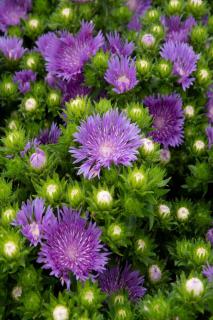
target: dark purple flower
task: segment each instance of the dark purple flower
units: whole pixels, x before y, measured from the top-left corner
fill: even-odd
[[[120,94],[130,90],[136,86],[138,82],[136,78],[136,71],[135,62],[129,58],[121,56],[122,57],[114,56],[109,60],[108,64],[108,68],[105,74],[105,80],[114,87],[112,90],[118,94]]]
[[[17,213],[17,217],[13,223],[13,225],[21,227],[21,231],[24,236],[28,239],[33,246],[37,246],[43,239],[44,230],[55,220],[52,210],[50,207],[45,208],[44,204],[44,200],[40,198],[36,198],[36,199],[32,201],[28,200],[27,202],[22,204],[21,210]]]
[[[138,271],[133,271],[131,267],[127,262],[125,266],[123,269],[118,265],[115,266],[109,269],[108,269],[99,276],[99,280],[100,286],[103,292],[105,292],[109,295],[113,295],[111,294],[121,291],[119,290],[124,290],[128,292],[129,297],[132,301],[136,301],[142,297],[143,297],[147,290],[143,287],[144,279],[140,274]]]
[[[76,78],[67,82],[68,81],[61,81],[58,85],[61,90],[62,90],[63,94],[63,102],[66,102],[79,96],[85,96],[89,94],[91,90],[84,84],[84,79],[83,74],[79,74]]]
[[[186,21],[181,22],[181,18],[179,16],[175,16],[167,17],[163,16],[161,19],[162,24],[163,24],[166,29],[166,40],[176,41],[183,42],[187,42],[189,34],[192,28],[192,27],[196,25],[196,20],[191,16],[185,20]]]
[[[30,10],[31,6],[31,0],[1,0],[0,3],[0,30],[4,32],[6,31],[8,26],[14,25],[18,25],[19,24],[21,19],[25,19],[27,16],[27,12]]]
[[[47,160],[45,152],[41,149],[40,148],[36,148],[35,152],[30,156],[30,163],[32,167],[32,168],[36,169],[40,169],[43,168],[46,163]]]
[[[209,241],[213,247],[213,228],[212,228],[210,229],[209,229],[206,235],[207,242],[208,241]]]
[[[137,159],[138,149],[141,143],[140,131],[136,124],[131,124],[128,118],[123,113],[119,113],[118,110],[110,110],[102,116],[98,115],[88,117],[86,121],[82,122],[80,127],[78,128],[78,132],[74,134],[75,141],[80,144],[80,148],[70,148],[70,152],[75,159],[74,163],[83,162],[77,174],[83,174],[85,177],[90,179],[96,176],[100,176],[100,171],[103,166],[109,168],[112,164],[119,165],[130,166],[132,162]]]
[[[151,0],[128,0],[127,3],[128,8],[134,13],[134,14],[131,20],[128,25],[128,29],[138,31],[142,30],[141,29],[141,25],[140,18],[143,17],[147,10],[150,8],[151,4]]]
[[[43,130],[43,132],[42,130],[37,138],[37,139],[40,143],[41,144],[55,144],[57,143],[59,138],[61,134],[61,130],[60,129],[57,125],[58,124],[52,123],[51,127]]]
[[[105,266],[108,260],[108,253],[104,251],[104,247],[100,241],[101,231],[96,225],[97,224],[90,222],[89,224],[86,219],[81,218],[79,212],[73,210],[66,207],[59,211],[57,222],[54,219],[52,224],[46,228],[45,235],[45,242],[43,242],[39,253],[38,262],[43,264],[43,269],[52,269],[50,274],[60,278],[63,285],[64,281],[69,289],[70,283],[69,273],[71,272],[76,276],[77,280],[79,279],[83,281],[87,280],[90,276],[94,276],[94,272],[99,274],[105,270]]]
[[[163,96],[158,95],[157,97],[151,96],[145,98],[144,103],[149,109],[150,114],[153,116],[153,124],[154,130],[150,132],[151,137],[152,135],[153,140],[157,142],[162,144],[166,148],[169,146],[175,147],[181,144],[183,140],[183,131],[184,117],[182,107],[182,101],[179,95],[173,94],[168,96],[167,95]]]
[[[93,38],[93,31],[94,27],[92,23],[85,23],[83,22],[80,30],[76,36],[71,35],[70,33],[66,32],[61,33],[60,38],[56,37],[51,34],[46,35],[45,39],[40,39],[37,44],[39,47],[41,52],[43,52],[47,67],[48,72],[55,76],[68,81],[74,78],[81,73],[84,65],[98,50],[104,43],[103,35],[100,31],[97,36]],[[44,45],[49,38],[49,43],[45,49]]]
[[[109,49],[112,54],[116,54],[119,56],[131,56],[134,50],[134,46],[135,47],[133,42],[123,41],[120,36],[119,33],[115,32],[114,33],[110,33],[107,35],[107,39],[109,43]]]
[[[207,107],[207,115],[209,122],[213,124],[213,86],[210,86],[207,94],[208,98]]]
[[[6,58],[10,60],[15,61],[21,58],[25,52],[27,50],[22,47],[23,43],[23,40],[19,38],[15,37],[0,37],[0,51]]]
[[[213,282],[213,265],[208,265],[204,267],[203,270],[203,274],[206,278],[207,276],[207,278],[209,282]]]
[[[190,75],[195,71],[197,66],[196,65],[199,58],[199,55],[195,54],[192,47],[185,43],[169,41],[164,44],[164,45],[161,49],[161,56],[165,59],[171,61],[173,64],[173,74],[179,77],[178,83],[180,83],[181,84],[184,91],[188,88],[190,87],[194,80],[194,78],[190,78]]]
[[[16,72],[13,78],[13,81],[16,83],[18,83],[18,87],[20,91],[20,92],[24,94],[30,90],[31,86],[31,82],[35,82],[36,80],[36,73],[35,73],[31,70],[24,70]]]
[[[209,150],[213,144],[213,127],[209,127],[207,128],[206,129],[206,133],[208,140],[208,142]]]
[[[45,34],[41,36],[40,36],[36,42],[36,45],[39,51],[44,58],[45,58],[49,51],[52,47],[52,42],[57,41],[58,38],[54,32],[49,32]]]

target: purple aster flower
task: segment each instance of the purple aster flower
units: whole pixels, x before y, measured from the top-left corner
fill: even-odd
[[[123,113],[119,113],[118,110],[110,110],[102,116],[98,115],[88,117],[86,121],[82,122],[80,127],[78,128],[78,132],[74,134],[75,141],[80,144],[80,148],[70,148],[70,152],[75,159],[75,163],[83,162],[77,174],[83,174],[85,177],[90,179],[96,176],[100,177],[100,171],[103,166],[109,168],[112,164],[119,165],[130,166],[132,162],[137,159],[138,149],[141,143],[140,131],[136,124],[131,124],[128,118]]]
[[[44,58],[48,55],[49,50],[51,50],[52,46],[52,42],[57,41],[58,38],[54,32],[49,32],[39,37],[37,41],[36,40],[36,45],[39,51]]]
[[[173,74],[179,77],[178,83],[180,83],[181,84],[184,91],[188,88],[190,87],[194,80],[194,78],[190,78],[190,76],[196,69],[196,65],[199,58],[199,55],[195,54],[192,47],[185,43],[169,41],[164,44],[164,45],[161,50],[161,55],[164,59],[169,60],[173,63]]]
[[[107,35],[107,39],[109,43],[109,50],[110,50],[112,54],[116,54],[120,56],[130,56],[133,52],[135,47],[133,42],[128,42],[126,39],[125,43],[121,38],[120,35],[116,32],[112,33],[110,33]]]
[[[210,229],[209,229],[206,235],[207,242],[208,241],[209,241],[213,247],[213,228],[212,228]]]
[[[183,42],[187,42],[189,34],[192,28],[192,27],[196,25],[196,23],[195,19],[191,16],[188,18],[183,22],[181,22],[181,18],[179,16],[175,16],[167,17],[163,16],[161,19],[162,24],[163,24],[166,29],[166,40],[176,41]]]
[[[36,73],[35,73],[31,70],[24,70],[16,72],[13,78],[13,81],[16,83],[18,83],[18,87],[20,91],[20,92],[24,94],[30,90],[31,86],[31,82],[35,82],[36,80]]]
[[[27,12],[30,10],[31,6],[31,0],[1,0],[0,3],[0,30],[4,32],[6,31],[8,26],[14,25],[18,25],[19,24],[21,19],[25,19],[27,16]]]
[[[141,29],[141,25],[140,18],[143,17],[147,10],[150,8],[151,4],[151,0],[128,0],[127,3],[128,8],[134,13],[134,14],[131,20],[128,25],[128,29],[131,30],[140,31]]]
[[[167,95],[163,96],[158,95],[157,97],[151,96],[145,98],[144,103],[149,109],[150,114],[153,116],[153,124],[154,130],[150,132],[151,137],[152,135],[153,140],[157,142],[162,144],[166,148],[169,146],[175,147],[181,144],[183,140],[183,131],[184,117],[182,107],[182,101],[179,95],[173,94],[168,96]]]
[[[0,37],[0,51],[7,59],[15,61],[21,58],[25,52],[27,50],[22,47],[23,43],[23,40],[19,38],[15,37]]]
[[[44,200],[40,198],[37,198],[32,201],[28,200],[27,202],[22,204],[21,210],[17,213],[17,217],[13,223],[13,225],[21,227],[21,231],[24,236],[28,239],[33,246],[37,246],[43,239],[44,231],[55,219],[52,210],[49,206],[46,209],[44,205]]]
[[[108,64],[108,68],[105,74],[105,80],[114,87],[112,90],[118,94],[120,94],[130,90],[136,86],[138,82],[136,78],[136,71],[135,62],[129,58],[121,56],[122,57],[114,56],[109,60]]]
[[[59,138],[61,134],[61,130],[60,129],[57,125],[58,124],[52,123],[51,127],[43,130],[43,132],[42,130],[37,138],[41,145],[42,144],[55,144],[57,143]]]
[[[36,151],[31,155],[30,159],[30,163],[32,167],[32,168],[36,169],[40,169],[43,168],[46,163],[47,160],[45,152],[39,148],[36,148]]]
[[[209,150],[213,144],[213,127],[209,127],[207,128],[206,129],[206,133],[208,140],[208,142]]]
[[[206,278],[207,276],[207,278],[209,282],[213,282],[213,265],[208,265],[204,267],[203,270],[203,274]]]
[[[143,287],[144,279],[140,274],[138,271],[133,271],[131,267],[127,262],[125,266],[123,269],[118,265],[115,266],[109,269],[108,269],[99,276],[99,280],[100,286],[103,292],[105,292],[109,295],[113,295],[112,294],[120,291],[121,290],[126,290],[129,296],[129,297],[132,301],[136,301],[142,297],[143,297],[147,290]]]
[[[108,260],[108,253],[104,248],[100,241],[101,231],[96,225],[97,224],[90,222],[89,224],[86,219],[81,218],[79,212],[73,210],[66,207],[59,211],[57,222],[56,220],[46,229],[45,234],[45,242],[43,242],[39,253],[38,262],[43,264],[43,269],[52,269],[50,274],[60,278],[63,285],[64,281],[69,289],[70,283],[69,273],[71,272],[76,276],[77,280],[81,280],[84,281],[96,273],[100,273],[105,270],[105,266]]]
[[[104,44],[104,40],[103,36],[100,31],[97,36],[93,38],[93,31],[94,27],[92,23],[85,23],[83,22],[80,30],[75,37],[67,32],[62,32],[60,38],[49,35],[50,41],[46,49],[43,48],[41,38],[40,41],[39,46],[45,56],[46,63],[47,65],[47,69],[51,74],[68,81],[74,78],[81,73],[84,65],[99,49]],[[43,39],[44,43],[47,39]]]
[[[210,86],[207,94],[208,98],[207,107],[207,116],[210,123],[213,123],[213,86]]]

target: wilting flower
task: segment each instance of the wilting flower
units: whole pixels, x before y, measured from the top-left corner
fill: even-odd
[[[18,84],[18,87],[21,93],[23,93],[23,94],[29,91],[31,86],[31,82],[37,81],[36,80],[36,73],[35,73],[31,70],[24,70],[16,72],[13,78],[14,82]]]
[[[146,12],[150,7],[151,5],[151,0],[128,0],[127,3],[128,8],[134,13],[134,14],[131,20],[128,25],[128,28],[131,30],[139,31],[141,30],[141,26],[140,19]]]
[[[100,171],[103,166],[109,168],[112,164],[119,165],[130,166],[132,162],[137,159],[138,149],[141,144],[140,131],[136,124],[131,124],[128,118],[122,113],[120,113],[116,110],[110,110],[101,117],[100,115],[90,116],[86,121],[82,122],[80,127],[78,128],[78,132],[74,134],[75,141],[80,144],[80,148],[70,148],[70,152],[75,159],[75,163],[83,162],[77,174],[82,174],[89,179],[100,175]]]
[[[68,81],[75,78],[77,75],[81,73],[84,65],[98,50],[103,45],[104,41],[103,36],[100,31],[97,36],[93,38],[93,31],[94,27],[92,23],[85,23],[83,22],[80,30],[76,36],[74,36],[67,32],[61,32],[60,38],[56,36],[51,33],[45,35],[37,41],[37,45],[41,53],[43,54],[46,61],[47,71],[52,74],[52,75]],[[46,47],[45,46],[46,43],[48,43]]]
[[[114,87],[113,91],[119,94],[123,93],[130,90],[136,86],[138,82],[136,78],[136,69],[134,61],[127,57],[122,57],[114,56],[109,60],[108,64],[108,68],[105,74],[105,80]]]
[[[204,267],[203,270],[203,274],[206,278],[207,276],[207,278],[209,282],[213,282],[213,265],[208,265]]]
[[[0,3],[0,30],[4,32],[6,31],[8,26],[14,25],[18,25],[19,24],[21,19],[25,19],[27,15],[27,13],[30,9],[31,7],[31,0],[1,0]]]
[[[209,241],[213,247],[213,228],[212,228],[210,229],[209,229],[206,235],[207,242],[208,241]]]
[[[48,228],[49,224],[55,220],[52,210],[50,207],[45,208],[44,204],[44,200],[40,198],[37,198],[32,201],[28,200],[27,202],[22,204],[21,210],[17,214],[17,216],[13,224],[13,225],[21,227],[21,231],[24,236],[28,239],[33,246],[37,246],[43,240],[43,236],[45,228]]]
[[[57,125],[58,124],[52,123],[51,127],[43,130],[43,132],[42,130],[37,138],[40,144],[56,144],[61,134],[61,130],[60,129]]]
[[[107,35],[107,39],[109,43],[109,49],[112,54],[116,54],[119,56],[129,56],[133,53],[134,49],[134,43],[132,42],[128,42],[126,39],[125,43],[121,38],[120,35],[116,32],[112,33],[110,33]]]
[[[99,281],[101,289],[109,295],[113,295],[111,294],[121,291],[119,290],[124,290],[128,292],[129,297],[132,301],[136,301],[140,298],[143,297],[147,290],[143,287],[144,279],[140,274],[138,271],[133,271],[131,267],[127,262],[124,268],[123,268],[119,265],[117,265],[109,269],[108,269],[99,276]]]
[[[178,84],[179,82],[182,86],[183,90],[185,90],[190,87],[194,80],[195,79],[189,76],[196,70],[196,64],[199,58],[199,55],[195,54],[192,47],[185,43],[169,41],[164,44],[164,45],[161,50],[161,55],[164,59],[169,60],[173,63],[173,74],[179,77]]]
[[[208,142],[209,150],[213,144],[213,127],[209,127],[207,128],[206,129],[206,133],[208,140]]]
[[[178,41],[181,42],[187,42],[189,34],[192,28],[192,27],[196,25],[196,23],[195,19],[191,16],[185,20],[186,21],[181,22],[181,18],[178,16],[176,16],[166,17],[165,16],[161,18],[161,21],[164,26],[166,29],[166,40]]]
[[[19,59],[22,57],[26,50],[22,47],[23,43],[23,40],[19,38],[15,37],[0,37],[0,52],[8,59],[14,61]]]
[[[160,95],[156,97],[152,96],[145,98],[144,103],[149,109],[150,114],[153,116],[153,124],[154,130],[150,132],[151,137],[152,135],[153,140],[157,142],[162,144],[165,148],[169,146],[175,147],[181,144],[183,140],[183,131],[184,117],[182,107],[182,101],[179,95],[174,94],[167,96],[160,96]]]
[[[46,228],[45,235],[45,242],[43,242],[39,253],[38,262],[43,264],[43,269],[52,269],[50,274],[60,278],[63,285],[64,281],[69,289],[70,283],[69,273],[71,272],[75,275],[77,279],[84,281],[96,273],[100,273],[105,270],[105,266],[108,260],[108,253],[104,251],[104,246],[100,243],[101,230],[92,222],[88,223],[85,219],[81,218],[79,212],[73,210],[63,206],[63,209],[59,212],[57,221],[53,221],[51,225]]]

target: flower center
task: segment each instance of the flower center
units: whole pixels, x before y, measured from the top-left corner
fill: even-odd
[[[118,86],[121,87],[125,84],[125,85],[129,86],[130,82],[129,78],[126,77],[128,76],[123,75],[119,77],[117,81],[118,82]]]
[[[113,154],[114,150],[114,149],[111,143],[107,142],[105,143],[103,143],[100,147],[99,151],[101,156],[105,158],[107,158],[111,156]]]
[[[159,129],[160,129],[164,127],[165,125],[165,121],[163,117],[159,116],[157,116],[154,120],[154,124],[158,130]]]
[[[37,240],[39,239],[40,233],[39,227],[37,223],[35,222],[34,222],[30,224],[30,231],[33,236],[34,239]]]
[[[77,248],[72,245],[73,246],[69,246],[67,250],[67,254],[70,259],[74,262],[76,261],[78,256],[78,252]]]

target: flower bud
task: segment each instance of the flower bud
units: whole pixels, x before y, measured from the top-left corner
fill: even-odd
[[[187,105],[184,109],[184,113],[187,118],[193,118],[195,114],[195,110],[193,106],[189,105]]]
[[[190,214],[189,210],[185,207],[180,207],[177,211],[177,219],[180,221],[184,221],[188,220],[189,214]]]
[[[204,287],[203,282],[198,278],[194,277],[189,279],[188,279],[185,284],[185,288],[188,294],[189,294],[194,297],[198,297],[202,295],[204,291]]]
[[[191,32],[191,40],[193,44],[202,45],[206,40],[208,36],[206,27],[199,25],[195,25],[197,26],[194,26]]]
[[[194,150],[199,153],[203,151],[206,147],[205,143],[201,140],[196,140],[193,145]]]
[[[69,320],[69,311],[67,307],[63,305],[56,305],[56,306],[53,310],[52,314],[53,318],[53,320]]]
[[[136,67],[139,74],[144,75],[148,74],[151,68],[151,65],[149,60],[145,58],[141,59],[140,59],[136,61]]]
[[[197,71],[197,78],[198,82],[200,85],[204,85],[209,83],[211,78],[210,74],[209,69],[205,68],[199,68]]]
[[[117,223],[113,223],[115,224],[111,224],[108,229],[108,233],[109,237],[116,241],[118,240],[118,241],[122,239],[124,235],[124,230],[122,225]]]
[[[27,98],[24,103],[24,105],[25,111],[30,112],[32,112],[36,110],[37,106],[37,102],[35,98],[31,97],[29,98]]]
[[[167,205],[163,204],[160,204],[158,207],[158,213],[161,218],[165,218],[169,216],[170,216],[170,209]]]
[[[160,158],[161,162],[166,164],[167,163],[169,162],[171,158],[171,154],[169,150],[165,149],[161,149],[163,150],[160,150]]]
[[[181,0],[170,0],[167,5],[166,8],[167,12],[171,15],[175,15],[176,13],[176,15],[181,13],[183,4]]]
[[[99,190],[96,195],[96,196],[95,200],[99,208],[103,210],[107,210],[107,209],[111,208],[113,200],[113,198],[111,194],[108,190]]]
[[[144,34],[141,39],[141,43],[144,48],[151,48],[155,45],[156,41],[155,36],[150,33],[148,34]]]
[[[152,283],[156,283],[160,281],[162,277],[162,273],[158,265],[154,265],[150,266],[148,270],[149,278]]]
[[[22,300],[25,310],[29,312],[35,312],[39,310],[41,306],[41,298],[39,292],[33,291],[28,291],[22,298]]]
[[[30,158],[30,164],[33,169],[38,170],[42,169],[45,165],[47,161],[47,159],[46,155],[44,151],[38,148],[37,148],[35,153],[32,154]]]
[[[75,184],[77,185],[71,186],[69,186],[67,190],[67,198],[71,205],[71,206],[75,208],[76,207],[80,204],[84,197],[84,195],[82,191],[82,190],[79,185]]]
[[[128,180],[130,184],[133,188],[140,188],[146,185],[147,177],[144,171],[145,170],[139,169],[134,169],[133,171],[129,173]]]
[[[13,299],[17,301],[19,300],[22,295],[22,287],[20,286],[15,286],[12,290],[11,294]]]
[[[1,214],[1,221],[2,225],[6,225],[4,226],[8,225],[15,219],[16,215],[16,211],[12,208],[8,208],[4,210],[3,210]]]

